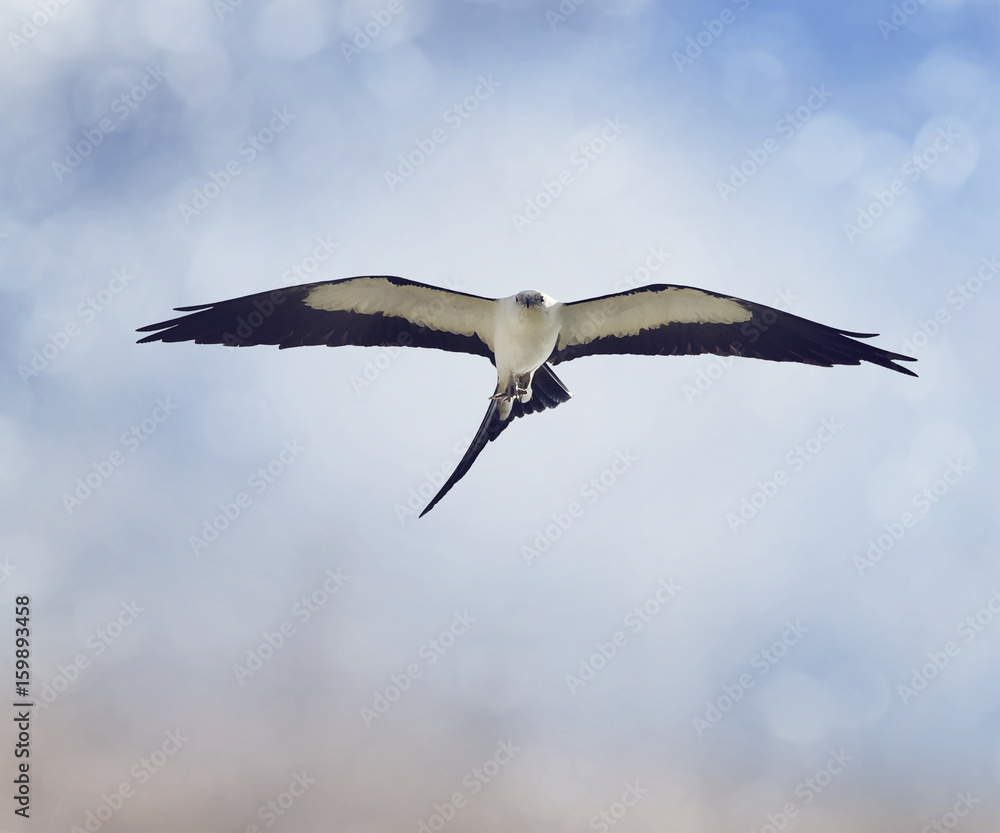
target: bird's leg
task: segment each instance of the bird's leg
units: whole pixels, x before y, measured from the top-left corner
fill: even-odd
[[[522,403],[526,402],[529,398],[529,387],[531,379],[531,373],[525,373],[517,378],[515,395],[521,399]]]
[[[516,377],[512,376],[503,390],[499,390],[489,399],[503,402],[510,401],[527,395],[531,377],[531,373],[526,373]]]
[[[498,383],[498,388],[496,393],[489,398],[492,400],[498,401],[502,403],[512,401],[514,397],[515,384],[513,375],[510,375],[505,384]]]

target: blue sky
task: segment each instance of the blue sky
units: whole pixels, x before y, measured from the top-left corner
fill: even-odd
[[[998,4],[958,0],[873,4],[573,2],[88,2],[17,2],[0,9],[0,563],[5,616],[23,594],[32,600],[31,824],[50,830],[422,830],[823,831],[993,830],[1000,765],[1000,644],[993,325],[998,313]],[[531,288],[568,301],[649,283],[678,283],[729,293],[852,331],[880,333],[878,345],[917,356],[917,380],[870,365],[832,369],[714,357],[597,357],[559,367],[573,401],[512,426],[429,516],[415,516],[478,425],[496,374],[482,358],[432,351],[354,348],[285,350],[135,342],[134,330],[188,306],[312,280],[385,273],[495,298]],[[7,810],[0,830],[28,829]]]

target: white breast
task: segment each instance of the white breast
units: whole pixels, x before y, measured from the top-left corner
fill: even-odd
[[[546,305],[523,308],[511,297],[498,300],[496,305],[495,354],[498,377],[503,380],[514,374],[518,375],[534,371],[544,363],[551,354],[559,334],[560,324],[559,310],[563,305],[556,302]]]

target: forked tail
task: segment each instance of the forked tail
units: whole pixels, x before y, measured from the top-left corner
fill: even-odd
[[[462,459],[447,481],[420,514],[420,518],[431,510],[469,470],[487,443],[496,439],[514,418],[556,407],[560,404],[569,400],[573,396],[546,363],[535,372],[532,383],[532,397],[526,404],[515,399],[508,418],[500,419],[500,402],[496,399],[491,399],[485,416],[473,440]]]

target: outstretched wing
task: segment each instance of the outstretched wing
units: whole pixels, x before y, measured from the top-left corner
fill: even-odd
[[[839,330],[750,301],[690,287],[669,285],[652,285],[625,292],[563,305],[563,323],[557,344],[549,359],[552,364],[594,354],[683,355],[705,353],[745,356],[776,361],[789,361],[826,366],[869,362],[915,377],[915,373],[893,362],[916,360],[854,340],[874,335]]]
[[[470,445],[459,464],[439,491],[423,510],[419,517],[429,512],[468,471],[487,444],[496,439],[515,418],[555,407],[573,397],[572,395],[549,367],[544,364],[535,372],[532,382],[532,398],[525,404],[515,399],[507,419],[500,419],[499,403],[496,399],[491,400],[486,415]]]
[[[284,348],[307,345],[412,346],[470,353],[493,359],[495,300],[426,285],[393,276],[365,276],[294,286],[220,302],[176,309],[189,314],[140,328],[138,332],[152,332],[138,342],[162,341],[167,342],[189,341],[240,346],[267,344]]]

